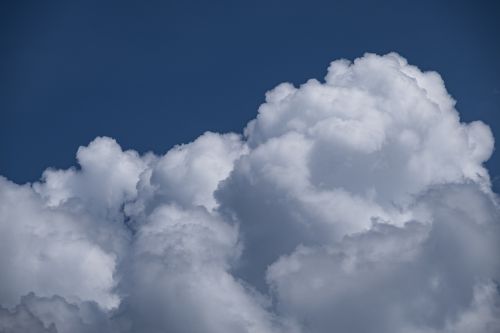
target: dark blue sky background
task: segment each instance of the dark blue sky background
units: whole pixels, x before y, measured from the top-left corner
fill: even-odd
[[[340,58],[354,59],[366,52],[386,53],[395,50],[423,70],[436,70],[443,76],[449,92],[458,100],[457,108],[465,121],[480,119],[491,125],[496,138],[500,143],[500,6],[497,1],[162,1],[1,1],[0,9],[0,174],[20,183],[37,180],[46,167],[65,168],[74,164],[76,149],[100,135],[114,136],[124,148],[163,153],[176,144],[191,141],[205,131],[239,131],[254,116],[266,90],[285,80],[298,84],[309,78],[323,78],[330,61]],[[500,159],[498,151],[488,164],[491,173],[496,180],[500,171]],[[498,191],[500,179],[494,182]]]

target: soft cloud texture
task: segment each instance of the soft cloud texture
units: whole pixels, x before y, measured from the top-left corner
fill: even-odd
[[[346,60],[332,61],[324,82],[310,80],[299,87],[284,82],[268,92],[256,118],[245,127],[244,135],[205,133],[193,142],[175,147],[162,156],[122,150],[112,138],[99,138],[77,151],[78,168],[44,171],[41,181],[21,186],[0,178],[0,332],[357,332],[498,332],[500,328],[500,260],[500,214],[498,198],[491,190],[488,172],[483,165],[493,151],[494,140],[488,126],[481,122],[462,123],[440,76],[434,72],[422,72],[395,53],[382,56],[367,54],[352,63]]]

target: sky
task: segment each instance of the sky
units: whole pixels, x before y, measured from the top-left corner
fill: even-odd
[[[0,332],[71,333],[105,332],[110,333],[325,333],[329,332],[496,333],[500,331],[500,202],[498,194],[498,158],[494,142],[500,135],[496,109],[500,106],[498,10],[493,2],[277,2],[145,2],[20,2],[1,5],[0,102]]]
[[[299,84],[312,77],[321,78],[329,61],[341,58],[353,59],[367,52],[382,54],[394,51],[399,53],[424,70],[435,70],[443,76],[448,90],[455,99],[462,118],[467,121],[482,120],[489,124],[495,134],[500,133],[498,110],[500,103],[500,45],[497,40],[500,30],[498,17],[500,10],[497,1],[307,1],[272,1],[150,1],[146,4],[133,1],[52,1],[48,3],[33,1],[2,2],[0,10],[0,111],[0,173],[20,183],[37,180],[46,167],[69,167],[74,163],[75,147],[86,144],[99,134],[114,137],[126,148],[163,153],[176,144],[191,141],[206,130],[221,132],[238,131],[253,117],[267,90],[284,81]],[[495,153],[488,165],[496,180],[500,168],[500,158]]]

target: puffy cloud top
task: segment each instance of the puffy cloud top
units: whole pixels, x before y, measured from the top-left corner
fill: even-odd
[[[382,56],[367,54],[351,62],[343,59],[332,62],[323,82],[313,79],[298,87],[285,82],[268,92],[256,118],[247,125],[243,135],[206,133],[191,143],[176,146],[162,156],[125,151],[111,138],[100,137],[77,151],[78,168],[45,171],[40,181],[20,186],[0,177],[0,332],[313,332],[498,332],[500,328],[500,263],[500,211],[497,195],[491,191],[488,172],[483,164],[492,154],[494,141],[489,127],[482,122],[462,123],[439,73],[423,72],[395,53]]]

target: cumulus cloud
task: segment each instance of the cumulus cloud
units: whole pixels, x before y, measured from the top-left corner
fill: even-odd
[[[120,244],[122,235],[119,225],[113,231],[91,215],[82,214],[63,207],[54,209],[44,203],[43,199],[28,185],[19,186],[0,178],[0,260],[2,267],[0,290],[2,304],[11,306],[17,303],[20,297],[30,292],[43,296],[58,295],[83,300],[98,302],[104,309],[118,306],[119,298],[112,290],[116,283],[113,276],[117,261],[110,245],[103,244],[107,239]]]
[[[402,227],[375,221],[369,230],[345,236],[339,243],[310,246],[300,246],[290,255],[282,257],[270,266],[266,276],[280,302],[279,307],[284,313],[289,313],[307,323],[308,329],[315,332],[330,332],[333,326],[342,332],[388,332],[437,331],[454,332],[465,314],[474,302],[483,303],[482,296],[490,302],[490,297],[498,294],[494,281],[498,278],[499,266],[496,254],[500,252],[500,244],[497,213],[483,219],[473,213],[470,201],[461,201],[456,195],[462,196],[466,200],[485,200],[476,188],[466,185],[454,185],[447,188],[434,190],[421,198],[417,204],[430,213],[431,222],[409,221]],[[498,330],[498,320],[479,313],[473,325],[466,331],[487,332],[486,327],[493,325]],[[488,309],[499,313],[494,305]],[[487,201],[482,203],[487,206],[492,204]],[[495,207],[489,207],[491,212],[495,211]]]
[[[161,156],[124,151],[113,138],[98,138],[77,152],[78,167],[62,170],[47,169],[38,183],[19,185],[0,178],[0,332],[324,332],[499,332],[500,319],[500,213],[498,197],[491,189],[489,175],[483,164],[493,152],[494,140],[488,126],[481,122],[462,123],[440,76],[434,72],[423,72],[394,53],[383,56],[368,54],[351,62],[342,59],[331,63],[324,81],[312,79],[298,87],[285,82],[268,92],[256,118],[247,125],[242,135],[206,133],[191,143],[176,146]]]

